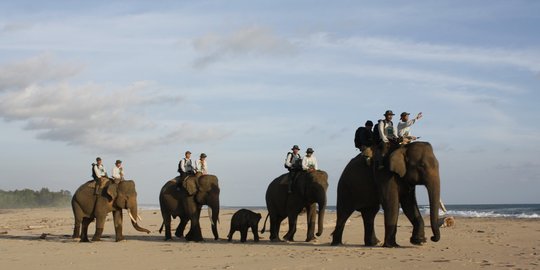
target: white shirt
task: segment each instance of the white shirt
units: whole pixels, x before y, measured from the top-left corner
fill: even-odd
[[[106,175],[106,171],[103,165],[104,164],[99,165],[95,164],[97,165],[94,165],[94,172],[97,177],[102,178],[100,177],[105,177]]]
[[[115,179],[122,179],[124,178],[123,167],[120,167],[114,166],[112,170],[112,177]]]
[[[208,174],[207,160],[200,160],[196,163],[197,171],[202,173],[204,175]]]
[[[416,119],[413,119],[406,122],[401,121],[401,122],[398,123],[398,135],[401,137],[406,137],[411,136],[410,131],[411,127],[416,121]]]
[[[191,171],[195,172],[196,168],[196,163],[195,165],[192,163],[195,163],[190,160],[192,159],[189,159],[183,158],[180,163],[180,168],[183,173],[185,173]]]
[[[379,120],[379,131],[378,131],[383,142],[389,142],[389,139],[396,139],[398,138],[397,131],[393,126],[393,125],[392,121]]]
[[[295,154],[291,152],[290,151],[287,155],[285,162],[285,166],[289,168],[292,168],[293,164],[295,164],[298,159],[302,159],[301,158],[300,154]],[[292,154],[292,159],[291,157]]]
[[[309,158],[307,155],[303,157],[302,164],[303,170],[307,170],[311,168],[318,170],[318,166],[316,157],[312,154]]]

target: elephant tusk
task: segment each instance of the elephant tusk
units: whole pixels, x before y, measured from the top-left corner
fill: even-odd
[[[138,221],[142,221],[142,219],[140,215],[137,215],[137,219]]]
[[[132,221],[132,222],[137,223],[137,222],[129,210],[128,211],[129,216]]]
[[[213,226],[215,225],[212,219],[212,211],[211,207],[206,208],[208,209],[208,214],[210,221],[211,225]]]

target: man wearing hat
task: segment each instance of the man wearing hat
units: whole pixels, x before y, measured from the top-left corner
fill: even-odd
[[[296,177],[296,173],[299,171],[302,171],[302,161],[301,157],[299,153],[300,147],[299,149],[298,145],[295,145],[291,148],[292,152],[288,152],[286,158],[284,166],[289,170],[288,181],[288,192],[292,194],[292,189],[293,183]]]
[[[208,171],[206,159],[207,155],[204,153],[202,153],[201,152],[199,161],[197,163],[197,172],[201,173],[203,175],[207,175],[208,173]]]
[[[304,171],[308,171],[309,172],[318,170],[318,166],[316,157],[313,155],[314,151],[312,148],[308,148],[306,151],[306,155],[305,156],[302,160],[302,167]]]
[[[190,150],[185,152],[185,157],[179,162],[178,169],[179,174],[180,172],[180,177],[177,181],[177,189],[180,189],[189,176],[192,176],[196,174],[196,164],[192,164],[194,163],[190,160],[191,154]]]
[[[123,169],[122,162],[121,160],[116,160],[115,165],[112,170],[112,177],[115,182],[118,182],[124,180],[124,173]]]
[[[409,117],[410,113],[406,112],[402,112],[400,116],[400,120],[401,120],[398,124],[398,134],[405,144],[413,141],[417,139],[417,137],[410,134],[410,130],[412,125],[415,124],[416,120],[418,120],[422,118],[422,112],[418,113],[414,119],[410,120],[409,121]]]
[[[360,127],[356,130],[354,139],[355,147],[359,149],[363,155],[363,156],[367,158],[371,158],[371,154],[368,154],[369,151],[366,152],[365,150],[373,145],[374,141],[372,128],[373,128],[373,122],[369,120],[366,122],[364,127]]]
[[[387,110],[384,114],[385,119],[379,120],[377,125],[378,127],[375,132],[378,132],[379,137],[381,142],[380,141],[378,152],[375,156],[375,161],[376,165],[379,170],[384,168],[384,164],[383,161],[389,149],[390,141],[397,141],[398,138],[397,131],[394,127],[392,120],[395,114],[390,110]]]
[[[99,157],[96,158],[96,163],[92,163],[92,176],[96,183],[95,184],[95,189],[94,193],[95,195],[99,195],[99,188],[102,182],[106,180],[107,180],[107,174],[105,169],[102,163],[102,159]]]

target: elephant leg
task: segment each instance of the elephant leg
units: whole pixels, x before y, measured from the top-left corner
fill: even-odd
[[[89,218],[83,217],[82,222],[81,235],[80,242],[90,242],[88,238],[88,227],[89,225],[92,221],[93,220]]]
[[[96,217],[96,230],[94,235],[92,239],[92,241],[101,241],[101,237],[104,229],[104,225],[106,216],[107,215],[103,216]]]
[[[291,241],[291,242],[294,241],[294,235],[296,232],[297,220],[297,216],[295,215],[289,215],[288,220],[289,225],[289,229],[287,233],[284,237],[284,240]]]
[[[282,241],[279,239],[279,235],[280,227],[281,223],[284,218],[283,217],[279,217],[276,215],[270,215],[270,240],[273,242],[277,242]]]
[[[397,183],[395,183],[394,179],[385,179],[385,181],[382,185],[382,203],[384,212],[385,234],[384,247],[399,247],[396,241],[397,224],[399,212],[399,196]]]
[[[254,240],[255,242],[259,242],[258,227],[257,225],[253,225],[251,228],[252,232],[254,236]]]
[[[413,230],[410,242],[415,245],[421,245],[426,242],[425,234],[424,229],[424,221],[419,210],[416,198],[414,186],[409,188],[410,189],[404,188],[400,195],[400,202],[404,213],[407,217],[413,226]]]
[[[243,243],[247,241],[247,239],[248,227],[246,226],[242,226],[240,230],[241,236],[241,242]]]
[[[122,230],[123,222],[123,217],[122,210],[116,210],[118,211],[113,211],[113,219],[115,227],[116,242],[122,241],[125,240]]]
[[[332,233],[333,239],[331,245],[335,246],[338,245],[342,244],[342,237],[344,229],[346,222],[351,215],[354,211],[354,209],[348,208],[341,208],[337,210],[337,214],[336,225],[334,232]]]
[[[169,214],[163,214],[162,216],[163,220],[163,224],[165,229],[165,241],[170,240],[172,239],[171,230],[171,215]]]
[[[233,226],[231,226],[229,233],[227,237],[228,237],[228,241],[231,242],[232,240],[232,238],[236,230],[235,230]]]
[[[199,220],[200,215],[200,211],[195,211],[192,215],[190,219],[191,221],[191,225],[190,230],[186,236],[185,239],[188,241],[194,241],[196,242],[203,241],[203,239],[200,225]]]
[[[187,217],[179,217],[180,221],[179,225],[178,225],[176,230],[175,233],[175,237],[176,235],[179,239],[180,238],[184,237],[184,233],[185,227],[186,227],[189,220],[189,218]]]
[[[316,212],[317,213],[315,204],[311,204],[310,206],[306,207],[307,227],[307,233],[306,242],[308,242],[312,241],[316,239],[315,234]]]
[[[379,210],[379,206],[377,205],[376,207],[370,208],[366,208],[362,210],[361,211],[364,227],[364,242],[366,246],[375,246],[381,242],[377,239],[374,227],[374,221],[377,214]]]

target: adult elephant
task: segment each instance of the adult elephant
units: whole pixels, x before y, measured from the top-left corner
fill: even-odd
[[[267,219],[270,218],[270,241],[280,241],[279,236],[279,231],[281,223],[285,218],[288,218],[289,226],[289,230],[283,238],[288,241],[294,241],[294,235],[296,231],[297,218],[301,211],[305,208],[307,212],[308,229],[306,241],[308,242],[315,239],[315,221],[317,214],[317,209],[314,204],[318,204],[318,230],[316,235],[319,236],[323,233],[325,209],[327,201],[326,194],[328,186],[328,176],[326,172],[318,170],[310,172],[299,172],[297,176],[294,184],[292,193],[288,193],[288,174],[283,174],[271,182],[268,187],[266,193],[266,203],[268,211]],[[264,224],[262,232],[263,234],[266,226],[266,219]]]
[[[351,160],[344,170],[338,184],[337,213],[336,227],[333,233],[332,245],[342,244],[342,235],[346,221],[355,210],[360,211],[363,219],[365,232],[364,239],[365,245],[372,246],[379,242],[374,232],[374,220],[379,208],[379,202],[384,208],[385,235],[383,247],[398,247],[396,240],[397,224],[400,203],[404,213],[413,225],[413,230],[410,242],[417,245],[426,242],[424,231],[424,222],[418,207],[415,190],[415,185],[425,185],[428,192],[430,207],[430,218],[433,234],[432,241],[437,242],[440,238],[440,232],[437,224],[440,195],[440,187],[439,164],[433,152],[432,146],[426,142],[416,142],[399,147],[390,154],[386,168],[381,170],[374,169],[366,163],[364,158],[359,155]]]
[[[199,220],[202,206],[207,204],[213,234],[216,241],[219,237],[217,227],[219,220],[219,215],[220,205],[219,198],[220,190],[217,177],[213,175],[204,175],[199,177],[194,181],[189,183],[194,184],[193,188],[188,186],[177,189],[177,180],[181,177],[177,177],[165,183],[160,192],[159,199],[163,222],[159,233],[165,226],[165,240],[172,240],[171,229],[171,220],[176,217],[180,217],[180,222],[176,230],[175,235],[181,238],[188,221],[191,221],[190,231],[186,234],[185,239],[189,241],[203,241]],[[192,192],[187,190],[194,190]]]
[[[99,241],[102,235],[107,214],[113,211],[113,218],[116,236],[116,241],[125,240],[122,231],[123,216],[122,209],[127,209],[129,215],[133,226],[137,231],[150,233],[150,231],[139,226],[136,218],[140,220],[138,213],[137,202],[137,194],[134,181],[130,180],[116,182],[111,180],[106,182],[99,190],[99,195],[95,195],[95,188],[94,190],[95,181],[91,180],[80,186],[74,194],[71,202],[75,221],[73,238],[80,238],[82,242],[89,242],[88,237],[88,226],[95,218],[96,222],[96,231],[91,241]]]

